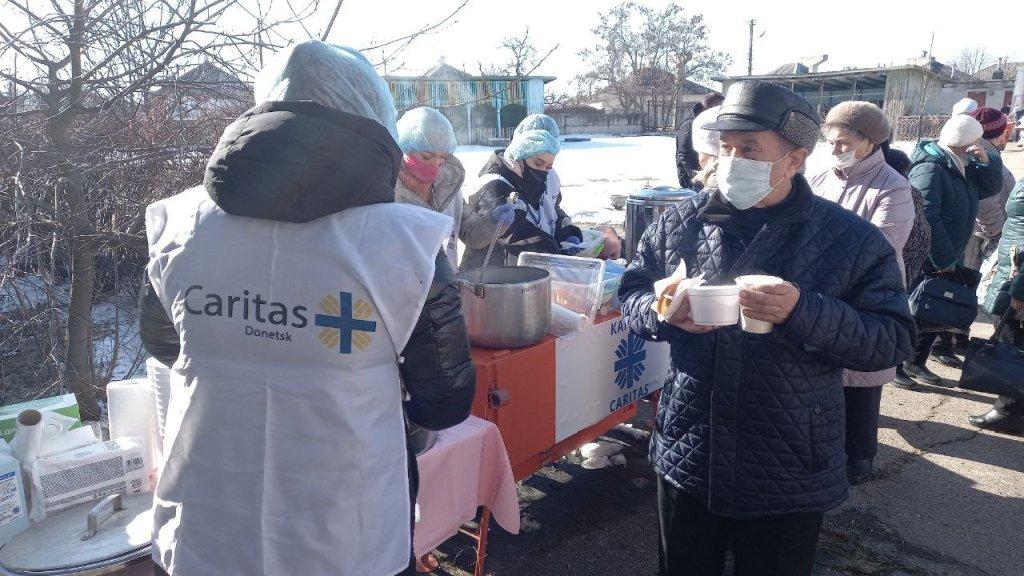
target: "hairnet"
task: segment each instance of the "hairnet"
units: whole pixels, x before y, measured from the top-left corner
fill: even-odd
[[[417,152],[445,152],[450,154],[454,152],[457,146],[456,136],[450,121],[439,111],[430,107],[420,107],[406,112],[399,120],[397,124],[398,136],[398,144],[404,153]]]
[[[388,85],[377,73],[367,59],[355,49],[325,43],[318,40],[309,40],[289,46],[273,56],[271,60],[257,75],[254,85],[255,102],[271,100],[282,101],[310,100],[329,108],[374,120],[386,128],[397,141],[396,118],[397,114]]]
[[[546,153],[557,155],[561,149],[558,140],[545,130],[530,130],[515,135],[505,152],[505,158],[511,162],[520,161]]]
[[[557,139],[560,135],[560,131],[557,122],[550,116],[543,114],[532,114],[523,119],[514,130],[514,136],[524,132],[534,130],[545,130]]]

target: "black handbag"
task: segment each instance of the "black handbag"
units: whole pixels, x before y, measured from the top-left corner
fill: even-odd
[[[1024,398],[1024,350],[1012,344],[998,341],[999,336],[1005,326],[1017,312],[1009,307],[1002,317],[992,337],[988,339],[970,338],[959,384],[960,388],[1016,398]]]
[[[918,324],[919,332],[955,332],[968,333],[978,314],[978,305],[976,291],[980,278],[980,273],[968,268],[959,268],[955,273],[940,275],[925,275],[912,290],[909,300],[911,311]]]

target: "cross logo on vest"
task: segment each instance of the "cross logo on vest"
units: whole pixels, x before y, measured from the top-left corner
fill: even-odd
[[[616,374],[616,384],[621,389],[632,388],[640,379],[644,373],[647,354],[645,347],[646,343],[642,338],[630,333],[627,337],[621,340],[615,351],[616,359],[614,366]]]
[[[376,322],[367,320],[373,312],[372,306],[360,298],[353,306],[352,293],[340,292],[338,297],[331,295],[325,296],[318,305],[325,314],[315,314],[315,325],[323,327],[318,336],[319,340],[325,347],[332,348],[337,347],[340,354],[351,354],[353,345],[360,351],[365,350],[371,343],[373,334],[377,328]]]

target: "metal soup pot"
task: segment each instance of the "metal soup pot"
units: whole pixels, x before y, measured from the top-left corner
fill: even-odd
[[[498,349],[527,347],[536,343],[543,338],[551,323],[551,284],[549,272],[540,268],[512,266],[508,267],[487,267],[481,278],[481,269],[462,271],[457,276],[463,311],[471,342],[475,345],[488,348]]]
[[[152,511],[153,493],[134,495],[113,494],[99,502],[88,503],[49,515],[14,538],[0,549],[0,576],[140,576],[152,574],[151,543],[153,526]]]

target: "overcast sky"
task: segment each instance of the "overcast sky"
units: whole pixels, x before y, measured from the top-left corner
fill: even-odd
[[[994,57],[1024,58],[1020,32],[1011,33],[1012,22],[1021,22],[1009,7],[1016,2],[984,3],[974,10],[968,2],[943,0],[828,0],[801,2],[785,0],[716,0],[709,2],[680,2],[688,12],[703,12],[709,25],[711,45],[732,55],[731,74],[745,74],[747,63],[748,19],[757,19],[757,34],[766,33],[754,45],[754,73],[764,73],[790,61],[813,60],[816,55],[829,54],[823,70],[835,70],[848,66],[869,67],[881,64],[901,64],[927,50],[934,30],[934,55],[941,61],[951,60],[965,47],[981,45]],[[471,0],[455,23],[441,33],[421,39],[403,54],[406,72],[418,73],[432,66],[443,54],[447,62],[475,73],[478,60],[491,61],[505,58],[496,48],[503,37],[516,34],[529,26],[538,48],[561,47],[537,72],[560,77],[553,88],[560,92],[571,88],[566,82],[585,70],[576,53],[594,44],[593,28],[601,13],[621,0]],[[455,0],[346,0],[329,40],[358,47],[411,32],[424,23],[437,20],[460,3]],[[670,2],[666,0],[646,0],[646,4],[661,8]],[[999,5],[1004,8],[1005,16],[998,14]]]

